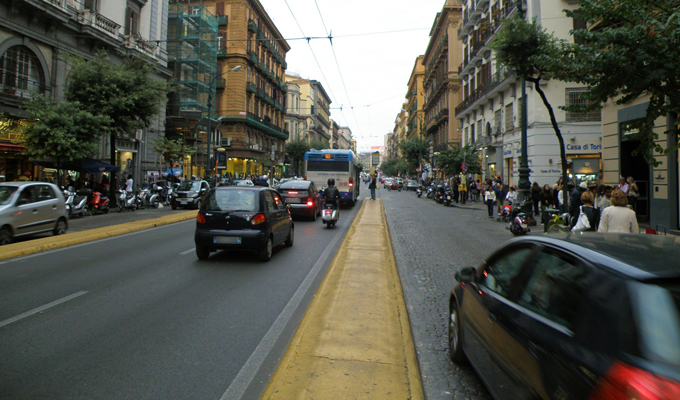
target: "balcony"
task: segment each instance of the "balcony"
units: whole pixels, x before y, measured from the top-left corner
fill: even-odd
[[[151,56],[155,56],[158,50],[158,46],[146,41],[140,36],[136,34],[131,35],[124,35],[123,38],[124,46],[129,49],[135,49],[146,54]]]
[[[225,88],[226,80],[225,78],[220,78],[215,80],[216,89],[223,89]]]
[[[251,82],[247,82],[247,91],[253,93],[257,93],[257,87],[255,83]]]
[[[218,25],[220,26],[224,26],[228,25],[228,16],[226,15],[219,15],[221,16],[217,16]]]
[[[492,75],[491,79],[481,85],[456,107],[455,112],[456,117],[468,108],[472,106],[475,102],[487,94],[512,75],[503,68]]]
[[[257,34],[258,30],[254,20],[250,19],[248,22],[248,31]]]
[[[78,11],[78,20],[81,24],[91,26],[99,31],[108,35],[118,40],[119,32],[121,26],[113,21],[106,18],[93,10],[85,9]]]

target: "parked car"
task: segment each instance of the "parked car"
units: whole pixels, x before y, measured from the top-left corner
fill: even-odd
[[[406,183],[406,189],[410,191],[416,191],[420,185],[419,184],[417,180],[409,179]]]
[[[313,181],[303,180],[295,180],[282,183],[279,187],[278,190],[284,201],[289,207],[290,213],[293,217],[302,216],[309,218],[315,221],[317,217],[321,214],[322,199],[320,199],[319,192],[316,188]]]
[[[203,196],[207,193],[210,188],[210,186],[208,182],[204,180],[187,180],[182,182],[181,182],[177,189],[173,192],[171,199],[171,206],[173,210],[177,209],[178,207],[189,208],[200,208]]]
[[[0,186],[0,245],[9,244],[17,237],[47,232],[51,232],[56,235],[60,235],[66,233],[68,226],[68,216],[63,195],[57,186],[51,183],[43,182],[3,182]]]
[[[553,236],[523,236],[511,240],[496,250],[477,268],[463,268],[454,275],[457,282],[450,295],[449,329],[449,348],[451,359],[460,365],[468,359],[496,399],[680,399],[680,254],[680,237],[633,234],[594,233]]]
[[[255,252],[262,261],[269,261],[274,247],[282,243],[291,248],[294,238],[294,224],[285,204],[277,191],[266,187],[230,187],[219,187],[211,190],[205,195],[205,200],[198,213],[195,234],[196,255],[201,260],[208,258],[210,253],[219,250],[247,250]]]

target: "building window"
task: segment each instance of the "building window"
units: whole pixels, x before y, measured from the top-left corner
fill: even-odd
[[[128,2],[128,5],[126,9],[125,32],[126,35],[135,35],[139,34],[139,26],[140,20],[139,18],[140,14],[140,10],[138,6],[133,5]],[[196,10],[195,8],[192,12]]]
[[[566,106],[575,105],[586,105],[593,103],[586,99],[581,95],[588,92],[588,88],[566,88],[566,99],[565,104]],[[566,122],[578,122],[601,121],[601,110],[595,110],[586,113],[566,112]]]
[[[514,123],[513,119],[514,117],[513,108],[513,104],[511,103],[505,106],[505,133],[511,133],[514,129]]]
[[[43,72],[34,53],[25,46],[11,46],[0,58],[0,74],[3,91],[6,93],[21,95],[24,97],[30,96],[30,92],[35,92],[44,93]]]

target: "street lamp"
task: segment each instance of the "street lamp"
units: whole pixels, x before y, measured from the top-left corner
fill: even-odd
[[[208,108],[207,117],[208,117],[207,136],[206,166],[206,177],[208,178],[211,176],[212,172],[210,160],[211,150],[211,114],[212,100],[213,86],[215,82],[218,77],[231,72],[239,71],[243,66],[239,65],[230,70],[213,76],[209,84],[209,89],[208,100],[207,104]]]

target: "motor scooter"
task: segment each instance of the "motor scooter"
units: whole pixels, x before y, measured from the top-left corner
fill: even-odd
[[[85,192],[78,191],[78,193],[75,192],[73,187],[69,186],[68,188],[63,190],[63,192],[65,199],[65,203],[69,218],[76,216],[83,216],[87,215],[88,207],[88,198],[89,190],[85,189],[87,191]]]
[[[138,192],[136,200],[137,208],[146,208],[151,207],[158,208],[160,203],[159,196],[158,192],[152,194],[147,184]]]
[[[122,189],[118,189],[118,212],[122,212],[125,209],[135,211],[137,208],[136,197],[133,193],[129,193]]]
[[[528,219],[526,215],[522,210],[522,204],[516,208],[512,210],[511,215],[511,222],[509,227],[507,227],[514,236],[519,236],[527,234],[530,230],[528,227]]]
[[[91,196],[90,205],[90,209],[93,214],[102,213],[106,214],[109,212],[110,206],[109,198],[97,190],[93,190]]]
[[[322,213],[322,222],[329,228],[336,224],[339,218],[339,211],[335,203],[328,202],[324,204],[324,209]]]
[[[422,186],[418,186],[417,190],[416,188],[417,197],[421,198],[420,197],[422,196],[423,190]]]

